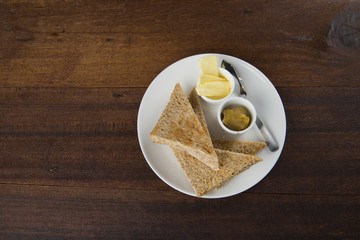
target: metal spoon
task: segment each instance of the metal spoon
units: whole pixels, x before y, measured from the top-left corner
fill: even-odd
[[[245,89],[242,83],[242,78],[240,78],[236,71],[232,66],[232,65],[224,60],[223,60],[221,64],[221,67],[225,69],[231,73],[237,80],[239,84],[240,88],[240,95],[246,97],[247,94]]]
[[[257,116],[256,123],[256,124],[263,136],[267,145],[268,149],[273,152],[279,149],[279,146],[277,142],[274,137],[268,129],[264,124],[262,120]],[[224,60],[223,60],[220,66],[228,71],[237,79],[240,86],[240,96],[246,98],[247,93],[243,85],[242,80],[237,73],[234,67],[229,63]]]

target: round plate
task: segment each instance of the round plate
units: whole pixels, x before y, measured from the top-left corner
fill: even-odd
[[[197,85],[197,80],[200,74],[198,60],[203,57],[209,55],[215,55],[220,63],[223,59],[232,64],[242,78],[247,92],[247,99],[251,101],[255,107],[258,115],[273,134],[281,147],[276,152],[270,152],[266,147],[256,154],[264,160],[254,165],[249,169],[235,176],[220,189],[211,191],[202,197],[205,198],[219,198],[231,196],[242,192],[252,187],[264,178],[271,170],[276,163],[280,155],[284,145],[286,132],[286,120],[284,108],[280,97],[275,88],[266,76],[253,66],[243,60],[227,55],[210,53],[191,56],[178,61],[174,63],[165,69],[152,81],[144,95],[140,105],[138,113],[137,126],[138,136],[141,149],[146,160],[157,176],[170,186],[181,192],[192,196],[196,195],[171,150],[167,145],[155,144],[150,140],[150,133],[154,127],[167,103],[175,85],[179,82],[187,96],[193,87]],[[216,119],[216,112],[219,104],[207,103],[201,99],[201,103],[208,126],[212,138],[219,138],[234,139],[246,141],[263,141],[261,134],[256,126],[244,134],[239,136],[229,135],[220,127]],[[235,96],[239,96],[239,87],[237,86],[234,93]]]

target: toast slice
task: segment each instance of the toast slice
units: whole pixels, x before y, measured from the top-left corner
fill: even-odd
[[[262,161],[262,158],[254,155],[239,153],[229,151],[225,150],[215,149],[218,156],[221,160],[221,164],[224,165],[220,169],[215,175],[210,185],[211,190],[214,187],[218,189],[228,181],[234,176],[248,169],[253,165],[257,163]]]
[[[197,196],[200,197],[214,188],[219,188],[234,176],[247,169],[254,164],[262,160],[261,158],[254,156],[236,152],[232,152],[219,149],[215,149],[216,152],[219,158],[220,166],[220,170],[216,172],[183,150],[172,147],[171,148],[175,155],[188,180],[189,181]],[[193,88],[189,96],[189,101],[202,126],[210,137],[201,106],[196,90]],[[242,150],[239,147],[235,148],[233,149]],[[236,141],[239,145],[242,142]],[[246,142],[246,145],[252,142]]]
[[[215,150],[218,156],[221,166],[219,171],[215,171],[208,167],[197,159],[192,156],[186,152],[178,149],[172,148],[172,149],[184,172],[187,178],[195,192],[198,197],[200,197],[207,193],[212,189],[220,187],[227,182],[234,176],[241,172],[246,170],[256,163],[263,160],[259,157],[252,155],[245,154],[232,152],[224,150],[216,149]]]
[[[184,151],[195,157],[215,171],[219,170],[219,161],[212,144],[211,138],[201,125],[187,97],[183,91],[179,83],[177,83],[171,95],[168,103],[161,115],[150,135],[151,138],[154,143],[165,144],[173,148]]]
[[[187,179],[198,197],[200,197],[210,191],[210,184],[213,178],[217,171],[212,170],[212,169],[189,154],[185,151],[179,150],[175,148],[171,148],[183,171]]]

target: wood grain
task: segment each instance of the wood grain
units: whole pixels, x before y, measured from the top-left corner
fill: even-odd
[[[262,239],[359,239],[360,183],[360,131],[359,118],[360,94],[359,68],[360,52],[360,2],[344,0],[296,1],[235,0],[213,1],[144,1],[116,0],[94,1],[51,0],[41,1],[18,0],[0,2],[0,239]],[[284,104],[287,122],[287,134],[284,149],[275,167],[260,183],[242,194],[222,199],[198,199],[178,192],[159,179],[146,163],[137,139],[137,114],[142,97],[151,81],[165,68],[175,61],[191,55],[211,52],[232,55],[253,64],[269,78],[278,91]]]
[[[90,4],[86,1],[42,1],[38,2],[26,1],[5,2],[1,4],[1,24],[0,72],[0,86],[13,87],[54,86],[111,87],[134,86],[146,87],[159,72],[172,63],[190,55],[207,52],[214,52],[228,54],[245,60],[256,66],[268,76],[276,86],[360,86],[358,81],[352,81],[352,77],[360,75],[359,68],[359,46],[354,44],[346,47],[354,54],[344,54],[340,44],[333,44],[342,35],[334,34],[334,26],[345,24],[339,14],[356,13],[358,7],[348,1],[307,1],[299,3],[289,0],[281,2],[255,1],[239,1],[208,2],[204,1],[172,1],[168,2],[150,1],[103,1]],[[347,37],[359,37],[355,34]]]
[[[175,238],[190,239],[230,239],[234,238],[259,239],[286,239],[294,237],[300,239],[314,238],[319,239],[356,239],[358,232],[356,224],[347,224],[358,222],[359,197],[308,195],[278,195],[242,194],[239,198],[234,197],[222,199],[216,201],[184,197],[181,193],[175,192],[127,189],[116,189],[92,188],[90,192],[88,188],[5,185],[0,188],[1,199],[0,206],[3,221],[1,225],[2,235],[9,239],[29,238],[76,239],[167,239]],[[18,226],[17,221],[23,222]]]

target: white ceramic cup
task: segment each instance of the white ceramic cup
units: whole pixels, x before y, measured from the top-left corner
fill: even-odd
[[[219,107],[217,113],[217,119],[219,124],[222,128],[222,129],[228,133],[233,134],[242,134],[246,132],[252,128],[255,124],[256,118],[257,117],[255,108],[251,102],[244,98],[240,97],[231,97],[223,102]],[[224,125],[222,121],[221,116],[223,109],[228,108],[232,108],[234,107],[243,107],[247,109],[250,115],[250,122],[249,126],[245,129],[240,131],[235,131],[228,128]]]
[[[219,99],[211,99],[205,96],[201,96],[202,99],[207,102],[212,103],[218,103],[222,102],[230,97],[234,91],[235,87],[235,83],[233,75],[225,69],[221,68],[218,68],[221,76],[222,76],[227,80],[229,81],[230,85],[230,91],[228,95],[223,98]]]

